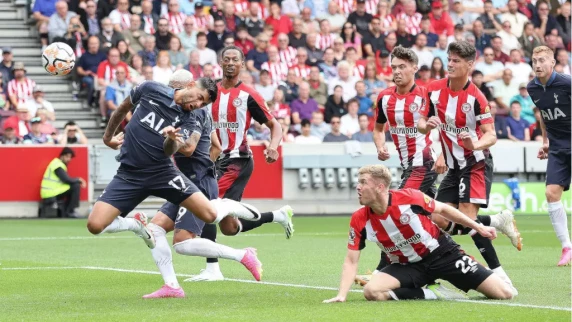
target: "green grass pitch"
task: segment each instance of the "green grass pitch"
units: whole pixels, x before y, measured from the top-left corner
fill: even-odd
[[[173,254],[176,273],[181,275],[179,279],[187,295],[185,299],[142,300],[141,296],[159,288],[163,284],[148,250],[141,240],[129,232],[92,237],[86,230],[84,220],[0,220],[0,321],[299,321],[571,321],[571,271],[569,267],[555,267],[561,251],[547,216],[518,216],[518,224],[524,239],[524,250],[518,253],[502,235],[494,242],[502,264],[520,292],[514,300],[501,302],[484,300],[475,293],[470,293],[470,302],[438,301],[408,301],[377,303],[365,301],[357,286],[345,304],[321,304],[322,300],[335,296],[346,248],[349,217],[295,217],[295,236],[290,240],[286,240],[280,225],[266,225],[252,232],[233,237],[220,237],[219,242],[235,247],[256,246],[264,268],[263,283],[256,283],[240,263],[222,260],[221,267],[228,281],[204,283],[182,283],[183,279],[205,267],[204,260]],[[360,272],[375,268],[380,255],[376,245],[368,243],[360,262]],[[482,260],[469,237],[454,237],[467,252]]]

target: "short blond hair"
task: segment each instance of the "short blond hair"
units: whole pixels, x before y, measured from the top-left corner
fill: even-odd
[[[381,180],[386,187],[390,186],[392,180],[392,176],[389,170],[386,166],[379,164],[369,165],[364,166],[359,169],[359,175],[369,174],[373,178],[377,180]]]
[[[547,53],[549,57],[553,58],[554,56],[554,51],[548,47],[546,46],[539,46],[535,48],[534,47],[533,54]]]

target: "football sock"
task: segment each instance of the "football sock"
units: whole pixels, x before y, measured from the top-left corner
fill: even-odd
[[[140,222],[132,218],[128,218],[116,217],[112,222],[112,223],[107,226],[100,234],[107,233],[116,233],[125,231],[140,232],[142,227]]]
[[[438,299],[432,290],[427,289],[417,288],[398,288],[388,292],[393,300],[409,300],[430,299]]]
[[[379,263],[376,269],[377,271],[381,271],[384,268],[389,265],[389,263],[387,259],[387,256],[382,251],[381,256],[381,258]]]
[[[491,226],[492,224],[492,216],[484,215],[478,215],[477,217],[477,221],[481,222],[484,226]],[[496,218],[495,219],[496,221]]]
[[[468,228],[464,226],[453,222],[449,222],[448,226],[446,227],[445,231],[451,235],[465,235],[469,234],[472,230],[471,228]],[[481,222],[483,225],[487,226],[491,226],[493,220],[492,217],[494,216],[482,215],[478,215],[477,217],[477,221]]]
[[[261,214],[261,219],[257,221],[249,221],[241,219],[239,219],[240,222],[242,227],[241,228],[240,232],[246,232],[256,228],[259,227],[264,224],[273,222],[274,220],[274,212],[266,212]]]
[[[207,239],[199,238],[192,239],[189,239],[174,245],[175,251],[179,254],[193,256],[198,256],[210,258],[223,258],[237,261],[241,261],[246,253],[246,250],[242,249],[236,249],[216,243]]]
[[[217,226],[214,224],[205,224],[205,225],[201,234],[201,238],[211,240],[209,241],[216,242],[217,230]],[[218,258],[207,258],[207,267],[209,263],[218,263]]]
[[[166,231],[161,227],[153,223],[149,223],[148,227],[152,232],[155,238],[156,242],[156,246],[151,251],[153,258],[164,280],[165,284],[173,288],[178,288],[180,287],[175,273],[172,261],[172,255],[170,247],[166,237]]]
[[[476,232],[471,235],[475,245],[480,252],[482,256],[491,270],[501,266],[495,249],[493,245],[492,246],[492,241],[487,238],[482,236]]]
[[[569,235],[567,219],[566,214],[561,201],[556,202],[548,203],[547,207],[552,224],[555,232],[562,245],[562,248],[568,247],[572,247],[570,240],[570,235]]]

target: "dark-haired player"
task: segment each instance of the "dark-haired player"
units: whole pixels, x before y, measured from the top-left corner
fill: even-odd
[[[482,93],[469,79],[469,73],[472,69],[476,55],[476,47],[465,41],[457,41],[450,44],[448,50],[448,78],[433,82],[427,86],[427,105],[421,109],[422,116],[417,125],[420,133],[429,133],[432,129],[439,128],[443,156],[449,170],[439,187],[436,199],[458,208],[462,212],[476,221],[479,207],[487,207],[493,174],[493,161],[489,148],[496,143],[496,137],[493,118],[486,99]],[[490,268],[512,286],[512,282],[503,270],[491,241],[467,227],[454,227],[455,223],[449,222],[446,230],[454,232],[462,231],[471,235],[472,239]],[[506,232],[516,248],[521,249],[521,239],[514,221],[508,223],[513,227]],[[442,227],[448,222],[442,217],[434,216],[434,220]],[[488,226],[498,226],[498,223],[491,222],[497,218],[491,215],[489,222],[482,222]],[[514,288],[515,296],[518,292]]]
[[[435,182],[437,178],[437,173],[444,173],[446,168],[442,159],[435,163],[432,148],[432,141],[430,131],[424,134],[419,132],[417,128],[418,121],[422,116],[419,111],[425,107],[427,92],[425,88],[415,84],[415,75],[418,69],[418,57],[411,49],[398,46],[391,52],[391,65],[395,86],[383,90],[378,97],[377,121],[374,131],[374,140],[378,153],[378,158],[382,161],[388,160],[390,156],[385,145],[385,124],[389,123],[390,132],[394,143],[396,147],[404,170],[401,179],[399,189],[411,188],[421,191],[434,199],[436,191]],[[497,224],[496,228],[505,234],[511,234],[513,214],[505,211],[493,216],[495,220],[488,220]],[[382,254],[380,262],[374,274],[382,270],[388,263],[388,258]],[[360,275],[356,277],[356,283],[365,285],[372,276]],[[444,224],[441,228],[446,229],[448,222]]]
[[[546,178],[546,197],[549,215],[556,234],[562,245],[562,254],[557,266],[565,266],[570,264],[572,260],[572,246],[568,229],[567,216],[561,200],[563,191],[569,190],[571,178],[571,113],[571,76],[557,73],[554,70],[555,63],[553,50],[545,46],[539,46],[533,50],[532,61],[533,67],[536,77],[528,84],[527,89],[531,97],[541,113],[540,122],[543,140],[543,145],[538,154],[539,159],[548,159]]]
[[[87,228],[92,234],[113,233],[129,230],[135,232],[145,241],[149,248],[156,247],[153,235],[146,226],[147,219],[143,214],[132,218],[122,218],[150,195],[163,198],[170,202],[186,208],[203,221],[216,224],[229,215],[252,220],[260,219],[260,215],[256,209],[230,200],[217,200],[212,202],[206,198],[192,182],[176,168],[170,156],[188,143],[182,140],[178,131],[184,132],[189,130],[192,123],[191,111],[205,106],[216,97],[217,89],[216,85],[211,79],[201,78],[194,82],[184,89],[176,90],[155,82],[145,82],[131,90],[130,96],[125,99],[111,116],[103,138],[104,143],[112,149],[121,149],[118,159],[121,164],[116,174],[94,205],[87,222]],[[131,120],[127,126],[124,139],[113,135],[129,111],[136,106]],[[172,127],[171,138],[165,140],[161,132],[168,127]]]
[[[251,119],[267,126],[271,131],[271,137],[270,144],[264,152],[267,163],[274,163],[279,157],[277,149],[282,138],[281,124],[271,115],[263,98],[252,88],[242,83],[239,79],[239,73],[244,67],[244,54],[237,46],[227,46],[220,51],[220,64],[223,70],[223,79],[218,84],[218,95],[211,108],[212,115],[219,140],[223,150],[221,156],[216,163],[219,187],[219,197],[240,201],[254,167],[251,150],[247,144],[247,132],[250,126]],[[287,238],[290,238],[294,230],[292,221],[293,211],[289,206],[284,206],[280,210],[261,214],[260,220],[250,222],[242,220],[238,221],[229,218],[220,223],[229,229],[225,235],[248,231],[267,223],[273,222],[281,224],[284,228]],[[208,258],[207,267],[198,275],[185,281],[212,281],[224,279],[216,258]],[[215,225],[205,225],[201,237],[215,241],[217,232]]]
[[[148,227],[155,237],[156,247],[151,250],[152,255],[165,283],[160,289],[142,297],[147,299],[160,298],[181,298],[186,296],[179,284],[173,266],[171,250],[165,234],[174,230],[173,245],[177,253],[190,256],[213,257],[228,259],[240,262],[250,271],[257,281],[261,278],[262,265],[258,259],[255,250],[251,248],[236,249],[202,238],[195,238],[201,235],[202,229],[205,223],[193,214],[173,203],[166,202],[155,215]],[[206,107],[192,111],[193,118],[190,129],[183,132],[183,139],[190,138],[187,145],[174,155],[175,162],[179,170],[193,182],[210,201],[218,198],[218,187],[214,165],[214,161],[221,152],[220,144],[212,126],[213,122],[209,111]],[[171,77],[169,86],[175,88],[186,88],[193,79],[192,73],[185,70],[178,70]]]
[[[444,279],[463,291],[475,290],[492,299],[511,299],[513,295],[512,289],[496,274],[484,267],[460,249],[459,245],[454,242],[449,235],[441,231],[427,216],[437,213],[453,222],[457,222],[473,229],[485,238],[496,238],[495,228],[483,226],[449,205],[439,202],[417,190],[409,189],[389,190],[392,175],[384,165],[370,165],[362,167],[359,171],[357,191],[360,204],[365,206],[353,213],[350,223],[349,237],[339,290],[337,296],[324,302],[345,302],[357,271],[360,252],[365,246],[366,240],[373,241],[389,256],[391,263],[378,274],[373,275],[371,281],[364,287],[364,297],[370,301],[430,299],[458,299],[461,295],[437,285],[421,288],[435,279]]]

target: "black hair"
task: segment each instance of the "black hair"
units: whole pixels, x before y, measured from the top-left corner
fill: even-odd
[[[214,102],[216,99],[218,95],[218,90],[217,83],[213,80],[210,78],[206,77],[202,77],[198,79],[197,79],[196,83],[202,88],[208,91],[209,97],[210,102]]]
[[[235,50],[239,52],[241,59],[241,61],[244,61],[245,57],[244,52],[238,47],[234,45],[230,45],[230,46],[225,47],[221,50],[220,55],[221,61],[224,57],[224,55],[227,51],[231,50]]]
[[[462,40],[460,41],[456,41],[451,43],[448,48],[448,53],[453,53],[459,56],[463,59],[469,61],[474,61],[476,57],[476,49],[473,45],[466,41]]]
[[[412,64],[413,65],[418,65],[418,58],[415,52],[409,48],[402,47],[401,45],[395,47],[391,53],[391,61],[395,58],[401,59],[406,61]]]
[[[360,113],[359,115],[358,113],[358,120],[363,116],[367,117],[365,118],[369,118],[369,116],[368,115],[364,113]]]
[[[310,126],[311,124],[311,122],[307,119],[302,119],[301,123],[301,127]]]
[[[471,75],[472,78],[475,78],[477,76],[484,76],[482,72],[478,70],[474,70]]]
[[[196,37],[198,38],[201,37],[207,37],[206,33],[201,31],[202,32],[198,32]]]
[[[69,126],[74,126],[76,125],[75,121],[71,120],[67,122],[64,126],[64,128],[68,127]]]
[[[60,153],[59,157],[60,156],[61,157],[65,155],[71,155],[72,158],[75,157],[75,153],[72,149],[68,147],[64,147]]]

